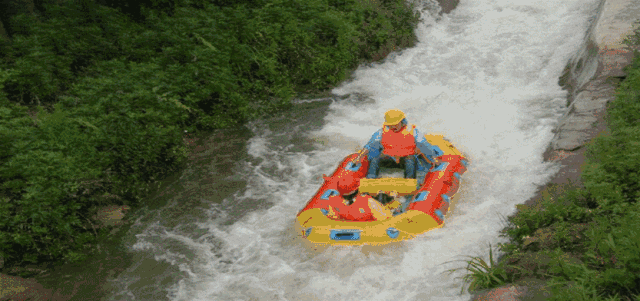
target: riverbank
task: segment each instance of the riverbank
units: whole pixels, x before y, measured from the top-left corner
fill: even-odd
[[[588,32],[584,47],[571,62],[564,77],[560,79],[570,91],[568,114],[564,117],[556,131],[556,136],[544,155],[544,161],[555,162],[561,166],[559,171],[548,184],[540,188],[534,197],[526,201],[510,219],[512,220],[527,210],[545,211],[544,199],[557,199],[573,188],[584,186],[581,177],[587,158],[587,147],[597,136],[611,134],[607,122],[607,105],[615,99],[616,87],[626,78],[625,67],[632,63],[635,51],[640,51],[640,45],[630,46],[622,42],[627,37],[633,35],[633,27],[640,12],[640,0],[605,0],[600,15]],[[550,297],[550,277],[526,277],[490,290],[476,292],[472,300],[544,300]],[[489,272],[493,273],[511,264],[522,267],[526,266],[527,261],[544,261],[539,252],[525,252],[521,250],[520,257],[514,256],[514,251],[500,258]],[[559,245],[546,243],[555,234],[549,229],[540,229],[529,237],[525,236],[522,243],[512,242],[524,249],[537,244],[541,250],[549,253],[554,251]],[[574,229],[577,234],[586,232],[591,225],[587,224],[580,229]],[[579,262],[582,258],[573,258]]]
[[[321,93],[343,81],[360,64],[369,64],[385,57],[392,51],[413,46],[416,40],[414,30],[420,15],[404,0],[377,2],[294,1],[281,3],[253,2],[244,4],[223,1],[212,4],[181,3],[163,10],[146,7],[141,13],[123,10],[93,2],[62,1],[27,12],[14,11],[1,17],[10,40],[0,39],[0,145],[7,146],[0,148],[0,256],[9,267],[46,263],[80,262],[86,259],[86,247],[92,247],[103,233],[96,233],[91,218],[101,206],[126,205],[135,209],[160,180],[182,168],[188,152],[183,141],[183,132],[207,134],[214,129],[240,127],[253,120],[279,113],[291,106],[291,99],[300,93]],[[134,1],[130,7],[142,5]],[[5,12],[6,2],[0,9]]]

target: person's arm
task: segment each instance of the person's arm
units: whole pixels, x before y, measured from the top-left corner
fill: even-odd
[[[382,147],[380,142],[381,138],[382,130],[379,130],[373,134],[371,138],[359,153],[357,157],[352,160],[352,162],[356,162],[361,160],[364,155],[368,155],[368,159],[371,159],[373,157],[379,156],[380,150]]]
[[[437,158],[445,153],[437,146],[429,144],[427,141],[417,128],[413,130],[415,131],[414,136],[416,140],[416,145],[419,152],[425,156],[425,159],[435,166],[439,164]]]
[[[434,157],[438,157],[444,154],[444,153],[438,146],[432,145],[429,143],[427,141],[420,131],[416,128],[415,131],[414,136],[416,140],[416,145],[420,152],[424,154],[429,158]]]

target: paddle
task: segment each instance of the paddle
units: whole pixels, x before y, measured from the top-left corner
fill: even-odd
[[[362,157],[368,153],[368,151],[367,149],[363,147],[358,153],[358,156],[352,159],[351,162],[353,164],[357,164],[355,163],[361,161]]]

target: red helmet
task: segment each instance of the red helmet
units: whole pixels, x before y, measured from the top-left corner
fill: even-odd
[[[347,176],[339,179],[338,184],[338,189],[337,187],[338,192],[342,195],[345,195],[350,193],[358,189],[359,187],[359,179],[351,176]]]

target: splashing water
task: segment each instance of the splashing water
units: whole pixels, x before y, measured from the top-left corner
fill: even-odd
[[[132,249],[162,263],[172,276],[164,283],[133,289],[133,283],[142,286],[134,266],[116,280],[121,290],[113,299],[145,300],[143,290],[156,290],[156,296],[178,300],[469,300],[468,292],[460,293],[462,271],[449,274],[446,270],[464,266],[464,255],[487,257],[489,244],[503,242],[498,233],[505,226],[504,217],[516,212],[514,206],[532,197],[539,186],[545,184],[559,167],[543,161],[542,156],[553,136],[552,130],[564,112],[567,93],[557,83],[567,62],[583,42],[589,23],[593,21],[600,0],[537,1],[533,0],[478,0],[461,2],[454,11],[441,17],[424,7],[434,7],[433,2],[422,2],[422,20],[416,30],[419,41],[415,47],[389,56],[383,63],[359,67],[352,80],[332,91],[343,98],[330,104],[298,104],[299,110],[276,120],[261,121],[252,125],[253,136],[246,145],[248,155],[230,174],[247,182],[245,188],[223,199],[204,200],[198,212],[173,222],[139,222]],[[293,230],[295,216],[321,184],[318,178],[322,173],[331,173],[340,159],[363,145],[382,124],[384,112],[396,107],[407,113],[407,119],[425,133],[443,134],[465,153],[472,164],[464,176],[460,191],[443,227],[403,242],[382,247],[331,247],[315,250],[307,248]]]

